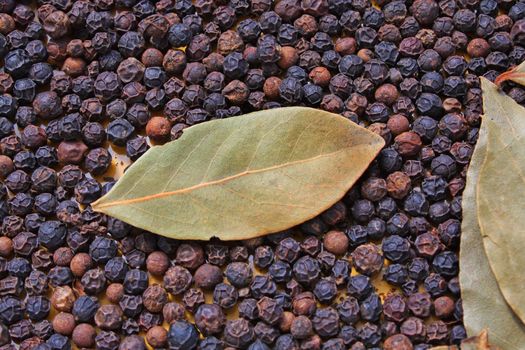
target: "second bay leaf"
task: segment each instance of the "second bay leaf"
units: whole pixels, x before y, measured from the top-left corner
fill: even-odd
[[[483,243],[487,257],[502,294],[510,307],[521,320],[525,321],[525,294],[522,289],[525,282],[525,273],[523,269],[525,262],[525,239],[525,227],[521,224],[525,218],[525,109],[487,80],[481,79],[484,107],[484,126],[486,130],[487,141],[485,158],[478,175],[478,181],[476,199],[478,220],[483,238]]]
[[[496,279],[489,264],[484,248],[477,215],[476,191],[479,172],[485,158],[487,137],[484,121],[479,132],[477,143],[468,168],[466,186],[462,196],[462,229],[460,249],[460,268],[459,277],[462,296],[463,316],[463,322],[469,336],[473,336],[482,332],[485,328],[490,328],[491,339],[493,344],[499,346],[503,349],[520,350],[525,342],[525,327],[506,302],[500,290]]]
[[[151,149],[127,170],[124,175],[108,193],[92,205],[93,209],[124,221],[132,225],[170,238],[207,240],[215,236],[225,240],[247,239],[286,229],[303,222],[321,213],[342,197],[361,175],[384,145],[384,140],[379,136],[338,115],[316,109],[300,107],[288,107],[257,112],[242,116],[207,122],[186,129],[180,139]]]

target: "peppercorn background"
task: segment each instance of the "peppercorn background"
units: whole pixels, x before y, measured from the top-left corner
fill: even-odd
[[[357,349],[422,350],[438,344],[457,344],[466,336],[462,321],[461,295],[457,278],[462,196],[465,174],[477,137],[482,109],[478,75],[493,81],[498,74],[525,60],[525,2],[502,0],[379,0],[192,0],[0,0],[0,179],[0,349],[46,349],[93,348],[103,350],[157,348],[181,349]],[[108,191],[124,170],[153,145],[177,139],[186,127],[209,120],[288,105],[307,105],[340,114],[384,137],[386,144],[377,159],[344,198],[320,216],[286,232],[242,242],[182,242],[154,235],[92,211],[89,204]],[[525,90],[507,81],[502,88],[519,103],[525,103]]]

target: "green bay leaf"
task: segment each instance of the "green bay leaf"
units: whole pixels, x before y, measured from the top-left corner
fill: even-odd
[[[488,231],[486,227],[488,221],[501,225],[501,219],[486,213],[492,211],[492,204],[487,208],[487,200],[491,201],[502,194],[502,186],[493,184],[491,188],[486,187],[486,176],[492,177],[495,169],[487,170],[488,159],[498,158],[499,166],[497,170],[501,175],[495,175],[499,181],[504,180],[502,176],[507,172],[509,159],[494,148],[492,139],[502,133],[506,135],[508,140],[512,139],[514,123],[524,116],[524,110],[509,97],[499,92],[496,86],[482,77],[481,84],[483,92],[484,114],[479,137],[467,174],[467,183],[463,196],[463,214],[460,256],[460,276],[464,314],[464,323],[469,335],[477,334],[485,328],[489,329],[493,344],[506,349],[523,349],[525,342],[525,327],[508,303],[508,281],[504,278],[502,283],[501,269],[509,268],[509,254],[502,258],[500,247],[494,245],[493,239],[502,239],[505,246],[510,243],[505,236],[515,234],[500,228]],[[511,275],[522,274],[519,269],[512,268]]]
[[[303,222],[321,213],[342,197],[361,175],[385,144],[381,137],[338,115],[315,109],[302,107],[288,107],[257,112],[242,116],[203,123],[186,129],[180,139],[151,149],[127,170],[124,175],[109,192],[92,205],[93,209],[149,231],[172,238],[207,240],[215,236],[225,240],[246,239],[286,229]]]

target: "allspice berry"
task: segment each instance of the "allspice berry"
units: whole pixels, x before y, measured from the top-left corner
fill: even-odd
[[[147,331],[146,335],[146,339],[149,345],[150,345],[154,348],[161,348],[165,346],[167,341],[167,336],[168,334],[165,328],[161,326],[154,326]]]
[[[85,253],[77,253],[71,260],[70,264],[70,268],[73,274],[78,277],[82,277],[86,271],[90,269],[92,265],[93,262],[89,254]]]
[[[374,96],[377,102],[381,102],[389,106],[393,104],[398,98],[399,97],[399,93],[395,85],[387,83],[380,86],[376,89]]]
[[[391,132],[394,135],[398,135],[404,132],[409,130],[409,122],[408,118],[403,115],[399,114],[395,114],[390,116],[387,122],[387,127]]]
[[[279,322],[279,328],[283,333],[287,333],[289,332],[296,317],[292,312],[288,311],[284,311]]]
[[[59,312],[53,319],[52,324],[54,331],[60,334],[65,335],[71,335],[76,325],[74,316],[70,313],[66,312]]]
[[[0,178],[4,179],[6,177],[14,170],[14,166],[13,161],[9,157],[4,155],[0,155]]]
[[[160,251],[155,251],[148,255],[146,262],[146,267],[149,273],[156,276],[163,276],[169,267],[170,263],[169,258],[164,252]]]
[[[279,98],[279,88],[281,84],[281,79],[277,77],[273,76],[271,76],[266,79],[263,86],[263,90],[266,97],[270,99],[275,99]]]
[[[309,78],[311,79],[314,84],[325,87],[326,86],[330,83],[331,75],[330,71],[325,67],[314,67],[309,74]]]
[[[13,244],[12,239],[6,236],[1,236],[0,239],[0,256],[4,257],[5,258],[9,257],[13,252],[14,248],[13,249]]]
[[[157,116],[151,118],[148,122],[146,126],[146,133],[148,137],[155,141],[162,141],[166,139],[169,135],[171,130],[171,124],[168,119],[164,117]]]
[[[76,77],[81,75],[85,72],[86,65],[85,61],[81,58],[68,57],[64,62],[64,63],[62,67],[62,71],[72,77]]]
[[[76,299],[75,294],[72,288],[68,286],[57,286],[54,290],[50,300],[52,305],[57,311],[70,312]]]
[[[291,46],[283,46],[281,49],[281,56],[278,62],[277,63],[279,67],[283,69],[287,69],[296,64],[299,58],[299,56],[297,52],[297,49]]]
[[[347,55],[354,54],[356,50],[357,44],[355,39],[351,37],[347,37],[343,38],[339,38],[336,40],[334,49],[337,52],[342,56]]]
[[[86,323],[81,323],[74,328],[72,335],[72,340],[75,345],[79,348],[90,348],[94,347],[95,343],[96,332],[95,328],[91,325]]]
[[[111,283],[106,289],[106,293],[105,291],[106,296],[110,302],[114,303],[118,303],[122,298],[124,294],[124,289],[122,284],[118,283]]]
[[[323,242],[324,247],[327,251],[336,255],[341,255],[345,254],[348,248],[349,242],[347,235],[343,231],[333,230],[325,234]]]
[[[59,161],[64,164],[80,164],[84,158],[84,157],[88,150],[88,147],[81,141],[75,140],[77,141],[63,141],[58,145],[57,152]]]
[[[200,266],[196,271],[194,275],[194,280],[197,287],[205,289],[213,289],[215,286],[223,281],[223,277],[222,270],[218,266],[206,263]]]
[[[412,131],[408,131],[400,134],[395,138],[395,146],[400,154],[400,155],[408,157],[415,156],[418,154],[422,146],[422,142],[420,136],[416,133]]]

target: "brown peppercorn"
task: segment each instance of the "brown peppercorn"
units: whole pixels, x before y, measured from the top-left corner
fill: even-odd
[[[234,80],[229,83],[223,88],[222,93],[227,100],[231,103],[235,105],[241,105],[247,101],[250,93],[249,89],[245,83],[239,80]]]
[[[485,39],[481,38],[474,38],[468,43],[467,48],[467,54],[474,58],[479,57],[486,57],[491,51],[490,45],[489,44]]]
[[[279,90],[281,83],[282,82],[280,78],[273,76],[271,76],[266,79],[263,86],[263,90],[265,94],[265,96],[269,99],[278,99],[280,95]]]
[[[295,318],[292,323],[290,331],[292,335],[295,339],[304,339],[308,338],[312,335],[313,331],[313,327],[312,322],[309,317],[301,315]]]
[[[61,312],[55,315],[53,319],[52,324],[54,331],[60,334],[65,335],[71,335],[76,325],[75,322],[75,317],[71,313],[65,312]]]
[[[84,273],[92,267],[92,260],[88,253],[80,253],[76,254],[71,260],[70,264],[70,268],[72,272],[75,276],[79,277],[83,276]]]
[[[81,323],[74,328],[72,335],[72,340],[75,345],[79,348],[90,348],[94,347],[95,343],[96,332],[95,328],[91,325],[86,323]]]
[[[15,30],[16,24],[13,18],[9,14],[5,13],[0,13],[0,33],[6,35],[10,33],[14,30]]]
[[[175,321],[184,319],[185,315],[185,311],[184,307],[180,304],[176,302],[170,302],[166,304],[165,304],[162,311],[163,316],[164,320],[165,321],[169,324],[170,324]]]
[[[148,137],[155,141],[161,141],[165,140],[169,136],[171,129],[171,124],[167,118],[159,116],[156,116],[151,118],[148,122],[146,126],[146,133]]]
[[[336,255],[344,255],[348,248],[349,242],[348,238],[344,232],[337,230],[332,230],[324,235],[323,243],[325,250],[332,253]]]
[[[155,48],[147,48],[143,53],[141,57],[141,62],[147,67],[158,67],[162,66],[163,61],[164,57],[163,53],[159,50]]]
[[[366,63],[370,61],[374,56],[374,54],[370,49],[362,48],[364,49],[360,49],[357,53],[357,57],[358,56]]]
[[[386,124],[388,129],[390,130],[392,134],[397,135],[398,135],[409,130],[409,126],[410,127],[408,118],[401,114],[395,114],[390,116]]]
[[[383,265],[384,260],[381,254],[378,246],[374,244],[364,244],[357,247],[352,253],[352,262],[354,266],[359,273],[367,275],[371,275],[380,271]]]
[[[233,52],[242,52],[244,48],[244,43],[241,37],[237,31],[233,30],[227,30],[222,33],[218,39],[217,44],[217,52],[222,55],[225,56]]]
[[[316,67],[311,70],[309,74],[309,78],[311,79],[314,84],[325,87],[329,85],[331,78],[331,74],[329,70],[325,67]]]
[[[146,262],[146,267],[149,273],[156,276],[163,276],[166,271],[169,267],[170,263],[168,256],[164,252],[160,251],[155,251],[148,255]]]
[[[442,296],[434,300],[434,312],[435,316],[441,319],[446,319],[452,316],[454,312],[455,306],[454,300],[451,297],[447,296]]]
[[[14,248],[12,239],[6,236],[1,236],[0,239],[0,256],[4,257],[5,258],[9,257],[13,252]]]
[[[143,294],[143,300],[144,306],[149,312],[156,313],[161,312],[164,306],[168,301],[168,294],[162,286],[158,284],[152,284],[146,289]]]
[[[200,332],[206,335],[216,334],[221,332],[226,322],[226,318],[220,306],[216,304],[204,304],[200,305],[195,313],[195,323]]]
[[[105,292],[106,296],[110,302],[117,304],[122,298],[124,294],[124,289],[122,284],[118,283],[113,283],[108,285]]]
[[[74,256],[74,253],[72,249],[68,247],[60,247],[54,252],[53,256],[53,260],[56,265],[61,266],[69,266]]]
[[[195,271],[194,277],[195,285],[198,287],[209,290],[214,288],[215,286],[223,281],[223,277],[222,270],[218,266],[210,264],[203,264]]]
[[[193,271],[205,262],[204,255],[204,251],[200,245],[196,243],[182,243],[177,249],[176,255],[176,259],[177,263],[186,268]]]
[[[313,315],[317,307],[316,301],[313,293],[309,292],[303,292],[294,297],[292,301],[292,307],[294,314],[298,315],[302,315],[311,316]]]
[[[364,198],[374,202],[381,200],[387,193],[387,187],[386,182],[384,179],[376,177],[370,177],[363,182],[361,186],[361,194]]]
[[[67,286],[59,286],[54,289],[50,300],[52,305],[57,311],[70,312],[76,299],[75,293],[71,287]]]
[[[377,102],[381,102],[389,106],[393,104],[398,98],[399,97],[399,93],[395,85],[387,83],[382,85],[377,88],[374,95]]]
[[[386,339],[383,346],[385,350],[412,350],[413,346],[409,338],[406,336],[402,334],[396,334],[391,336]]]
[[[85,71],[86,65],[85,61],[81,58],[68,57],[64,62],[62,67],[62,71],[63,71],[70,76],[75,77],[82,75]]]
[[[291,327],[293,322],[296,317],[295,316],[292,312],[288,311],[284,311],[281,317],[279,324],[279,328],[281,332],[286,333],[290,332]]]
[[[162,348],[166,345],[168,336],[167,330],[164,327],[160,326],[154,326],[147,331],[146,336],[146,340],[148,344],[154,348]]]
[[[315,17],[312,16],[308,14],[304,14],[297,18],[294,22],[294,27],[298,29],[301,33],[302,35],[306,37],[310,37],[314,35],[318,30],[318,24],[315,18]]]
[[[412,131],[408,131],[398,135],[395,139],[395,145],[398,151],[402,156],[409,157],[416,156],[420,151],[422,146],[422,142],[420,136],[416,133]]]
[[[297,51],[298,50],[293,47],[289,46],[283,46],[281,49],[281,56],[278,62],[277,63],[279,67],[283,69],[287,69],[292,66],[296,64],[299,58]]]
[[[443,101],[442,106],[443,104],[443,108],[447,113],[456,112],[460,112],[462,108],[462,104],[461,103],[458,99],[449,97],[444,100]]]
[[[111,304],[107,304],[101,306],[96,312],[94,318],[96,324],[100,329],[107,330],[116,330],[120,328],[122,324],[123,318],[123,314],[122,309],[117,305]]]
[[[352,37],[346,37],[342,38],[338,38],[335,43],[335,51],[339,53],[341,56],[353,54],[357,51],[356,50],[357,44],[355,39]]]
[[[396,172],[389,174],[386,180],[386,184],[388,193],[392,198],[398,199],[402,199],[408,194],[411,189],[411,180],[409,176],[405,173],[400,171],[396,171]]]
[[[89,148],[81,141],[75,140],[77,141],[62,141],[59,145],[57,149],[57,153],[59,161],[64,164],[81,164]]]
[[[60,38],[64,36],[68,33],[69,29],[69,18],[67,14],[61,11],[54,11],[44,18],[44,28],[46,32],[51,38],[55,39]]]
[[[3,155],[0,155],[0,178],[3,179],[9,175],[14,169],[14,165],[12,159],[7,156]]]

